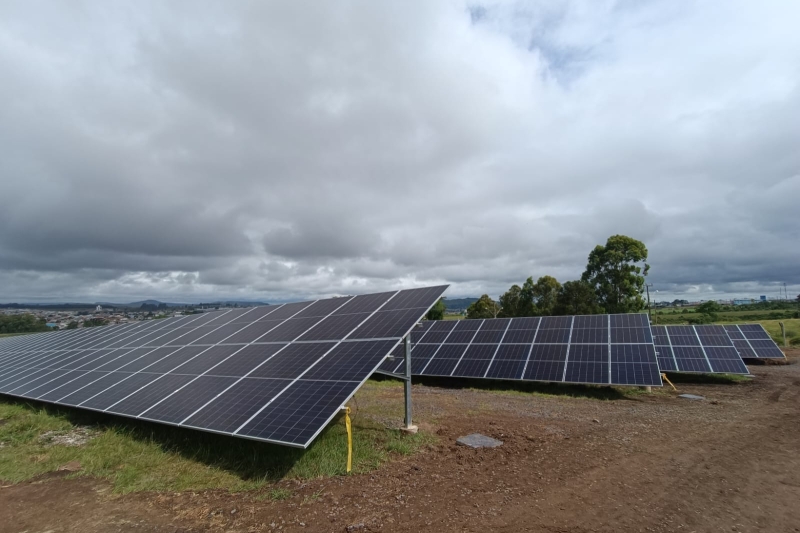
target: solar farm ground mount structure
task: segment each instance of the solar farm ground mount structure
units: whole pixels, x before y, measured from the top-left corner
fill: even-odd
[[[0,393],[50,403],[301,448],[306,448],[441,296],[447,285],[348,297],[222,311],[121,325],[68,330],[0,339]]]
[[[662,386],[662,382],[647,314],[617,314],[611,315],[558,316],[426,322],[412,332],[411,374],[417,376],[456,377],[501,380],[554,382],[601,385]],[[398,347],[380,368],[381,372],[397,375],[403,372],[403,347]]]

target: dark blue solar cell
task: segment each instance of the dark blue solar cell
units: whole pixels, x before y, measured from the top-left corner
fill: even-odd
[[[380,366],[378,370],[384,372],[392,372],[390,373],[400,372],[400,370],[394,370],[401,366],[401,362],[397,359],[389,359],[387,358]]]
[[[76,378],[39,396],[38,399],[54,402],[77,391],[87,385],[107,375],[109,373],[101,372],[93,372],[93,371]]]
[[[400,309],[419,308],[428,308],[438,301],[447,286],[438,286],[436,287],[430,287],[406,290],[402,291],[388,301],[381,307],[381,311],[387,311]]]
[[[224,341],[229,344],[238,344],[256,342],[261,342],[263,337],[268,334],[282,324],[283,320],[264,320],[253,323],[234,334]]]
[[[233,324],[229,324],[222,326],[215,330],[209,333],[203,337],[193,341],[193,344],[204,345],[223,343],[229,343],[232,336],[246,328],[247,323],[237,323]],[[182,342],[179,344],[187,344]]]
[[[5,379],[0,384],[0,392],[7,393],[33,380],[49,374],[54,371],[51,369],[43,369],[38,368],[34,369],[25,369],[14,373]]]
[[[226,351],[232,353],[236,348],[229,346],[220,347],[198,346],[187,346],[185,347],[177,348],[164,358],[152,364],[147,367],[147,372],[156,373],[165,373],[188,363],[202,353],[209,351]]]
[[[488,331],[479,330],[475,336],[472,340],[472,343],[477,344],[485,343],[488,344],[495,344],[499,343],[504,336],[504,331],[498,331],[494,330]]]
[[[431,330],[435,332],[448,332],[452,330],[462,321],[450,320],[443,320],[441,321],[432,321],[430,326]]]
[[[209,376],[200,376],[165,398],[164,400],[138,415],[146,419],[178,424],[210,402],[221,393],[236,382],[238,378]]]
[[[770,340],[749,340],[749,344],[755,349],[764,349],[771,348],[775,346],[774,342]]]
[[[535,344],[550,343],[565,344],[569,342],[570,334],[570,329],[541,329],[541,327],[536,335]]]
[[[50,371],[40,375],[34,379],[24,379],[14,385],[16,386],[8,388],[6,392],[9,394],[23,396],[42,385],[46,384],[70,372],[67,370],[50,370]]]
[[[336,343],[330,342],[328,343],[307,343],[291,344],[274,354],[249,375],[250,377],[294,379],[298,377],[325,354],[334,348]]]
[[[567,352],[567,345],[546,345],[534,344],[531,349],[529,359],[533,361],[553,361],[562,362],[566,360]]]
[[[658,364],[647,362],[627,362],[625,363],[611,363],[611,383],[622,385],[653,386],[662,386]]]
[[[652,336],[649,327],[647,328],[611,328],[611,343],[648,343],[652,342]]]
[[[72,392],[64,395],[66,396],[53,400],[57,403],[73,406],[77,406],[125,379],[129,378],[133,374],[121,372],[113,372],[107,373],[94,371],[78,379],[82,381],[91,376],[96,379],[84,383],[80,388],[74,388]]]
[[[292,303],[286,304],[260,319],[259,321],[265,321],[284,320],[297,315],[306,308],[313,304],[315,302],[298,302],[296,303]]]
[[[697,347],[685,347],[673,345],[673,353],[678,367],[678,371],[683,372],[711,372],[711,369],[701,348]]]
[[[584,329],[608,329],[609,325],[609,317],[606,315],[590,315],[588,316],[575,316],[573,324],[573,328]]]
[[[352,337],[354,331],[361,324],[370,317],[370,313],[358,313],[356,314],[336,315],[330,316],[324,319],[317,325],[298,338],[301,341],[326,340],[337,340],[347,336]]]
[[[644,328],[649,327],[649,320],[647,315],[642,313],[635,314],[614,314],[610,315],[610,327],[615,328],[621,327],[624,328]]]
[[[567,316],[547,316],[541,318],[539,325],[539,330],[556,329],[571,329],[573,320],[573,317]]]
[[[136,416],[149,408],[192,380],[195,376],[185,375],[174,375],[166,374],[151,382],[130,395],[107,408],[107,412]]]
[[[750,374],[743,362],[737,350],[732,347],[706,347],[705,352],[713,372],[717,372]]]
[[[486,376],[487,378],[504,379],[521,379],[526,362],[525,360],[501,359],[495,359],[489,368]]]
[[[528,380],[541,381],[558,382],[562,381],[563,377],[565,362],[542,360],[529,360],[524,373],[524,379]]]
[[[742,358],[757,358],[758,356],[756,352],[751,348],[747,340],[741,339],[737,339],[732,341],[735,347],[739,353]]]
[[[206,352],[189,362],[173,371],[174,373],[189,374],[207,374],[220,376],[243,377],[270,358],[274,354],[286,346],[285,344],[255,344],[247,346],[232,346],[226,347],[220,346]],[[222,348],[236,348],[233,352],[226,356],[229,351]]]
[[[491,345],[479,345],[473,344],[468,347],[462,357],[464,359],[485,359],[489,360],[493,358],[494,354],[497,350],[497,344]]]
[[[511,320],[510,318],[500,318],[496,319],[485,319],[479,331],[505,331],[509,327]]]
[[[503,344],[499,346],[494,359],[524,361],[528,359],[528,356],[531,350],[531,345],[511,344]]]
[[[459,359],[444,358],[436,356],[437,357],[432,358],[423,372],[423,375],[438,376],[449,376],[452,372],[459,361]]]
[[[667,348],[661,348],[658,353],[657,360],[659,368],[662,372],[672,372],[677,371],[677,367],[673,358],[671,354],[671,348],[669,352],[665,351]]]
[[[462,320],[458,321],[454,331],[470,331],[474,333],[475,331],[479,330],[485,320],[479,319],[475,319],[473,320]]]
[[[698,338],[694,335],[690,336],[682,335],[673,335],[670,331],[669,338],[671,345],[675,347],[680,346],[700,346],[700,342]]]
[[[611,357],[610,359],[612,363],[653,363],[655,360],[655,353],[654,346],[649,344],[633,344],[615,345],[611,344]]]
[[[156,374],[144,373],[131,374],[108,389],[93,397],[88,399],[81,403],[81,407],[103,410],[109,407],[150,383],[161,376]]]
[[[284,442],[305,446],[322,428],[329,419],[336,415],[354,390],[351,383],[331,381],[320,382],[300,380],[294,383],[291,387],[276,398],[240,430],[236,434],[272,441]]]
[[[475,331],[462,331],[454,330],[449,336],[446,341],[447,344],[469,344],[475,336],[477,332]]]
[[[281,391],[292,382],[285,380],[244,378],[226,391],[184,422],[184,425],[224,432],[232,432],[237,429]],[[218,389],[219,385],[212,388]]]
[[[608,345],[571,345],[569,349],[568,361],[571,363],[576,362],[608,362],[609,358],[609,350]]]
[[[117,349],[113,350],[98,350],[93,357],[64,366],[66,368],[85,370],[92,370],[126,356],[131,350],[127,349]]]
[[[412,308],[410,309],[387,311],[380,311],[374,314],[370,317],[347,338],[354,339],[403,337],[419,321],[419,317],[426,311],[426,308]]]
[[[492,360],[486,359],[465,359],[467,358],[461,360],[455,368],[452,374],[453,376],[468,377],[483,377],[489,366]]]
[[[356,296],[335,312],[336,314],[371,313],[379,309],[395,292],[386,292],[380,293]]]
[[[536,333],[535,329],[531,330],[514,330],[508,329],[503,340],[503,344],[529,344],[534,341],[534,336]]]
[[[361,381],[369,377],[377,366],[397,342],[396,341],[377,341],[343,342],[334,348],[318,363],[311,368],[307,373],[303,375],[303,379],[310,380],[322,380]]]
[[[358,322],[358,315],[346,315],[342,317],[323,317],[293,318],[287,320],[259,339],[259,342],[289,342],[295,340],[331,340],[341,338],[343,330],[352,330]],[[348,319],[351,324],[346,323]]]
[[[51,391],[76,379],[86,374],[86,371],[70,371],[63,374],[59,377],[34,389],[28,391],[25,395],[31,398],[37,398],[45,395]]]
[[[304,309],[294,316],[294,319],[306,318],[313,317],[322,318],[338,311],[345,312],[344,307],[354,298],[350,297],[343,297],[339,298],[333,298],[317,301]],[[358,311],[349,311],[353,313]]]
[[[450,332],[440,331],[428,331],[420,341],[421,343],[430,344],[440,344],[445,341]]]
[[[538,327],[541,319],[538,317],[521,317],[519,318],[513,318],[509,326],[509,330],[514,330],[518,329],[523,330],[536,330]]]
[[[572,331],[572,335],[570,339],[570,343],[575,344],[581,343],[588,344],[608,343],[608,329],[573,329]]]
[[[609,365],[607,361],[601,362],[578,362],[568,361],[564,379],[564,382],[598,384],[607,384],[610,382],[609,369]]]

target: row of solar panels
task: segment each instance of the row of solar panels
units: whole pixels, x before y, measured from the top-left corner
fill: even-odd
[[[742,358],[783,358],[783,354],[760,325],[650,326],[646,314],[630,315],[605,315],[426,322],[412,332],[411,371],[413,375],[621,385],[661,385],[660,372],[749,373]],[[380,368],[382,372],[403,373],[402,348],[398,347]]]
[[[307,447],[368,377],[378,369],[397,373],[402,365],[401,341],[439,298],[447,286],[225,311],[117,326],[79,329],[0,339],[0,393],[281,444]],[[761,326],[672,326],[651,328],[645,314],[607,315],[425,322],[412,332],[412,374],[621,385],[661,385],[660,371],[748,372],[740,357],[783,357]]]
[[[440,297],[447,286],[427,288],[216,312],[116,326],[86,328],[0,339],[0,393],[59,404],[299,447],[307,447],[399,342]]]

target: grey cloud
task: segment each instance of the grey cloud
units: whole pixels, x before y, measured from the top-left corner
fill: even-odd
[[[562,280],[580,277],[590,250],[616,232],[642,239],[650,249],[651,279],[663,294],[753,294],[785,281],[800,293],[798,225],[794,207],[799,190],[800,39],[792,22],[800,12],[785,3],[568,2],[544,1],[495,5],[425,1],[409,6],[354,1],[336,5],[239,1],[221,6],[211,2],[54,5],[45,12],[27,4],[0,5],[0,144],[0,299],[143,299],[200,300],[221,297],[273,300],[362,292],[429,283],[451,282],[450,296],[499,293],[529,276],[553,275]]]

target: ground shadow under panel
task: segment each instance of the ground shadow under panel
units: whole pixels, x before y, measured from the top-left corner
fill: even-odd
[[[607,400],[632,400],[621,391],[611,386],[586,385],[562,383],[538,382],[511,380],[474,379],[458,377],[413,376],[413,383],[446,389],[476,389],[488,391],[505,391],[575,397],[593,398]],[[380,381],[394,378],[379,374],[375,374],[370,379]]]

